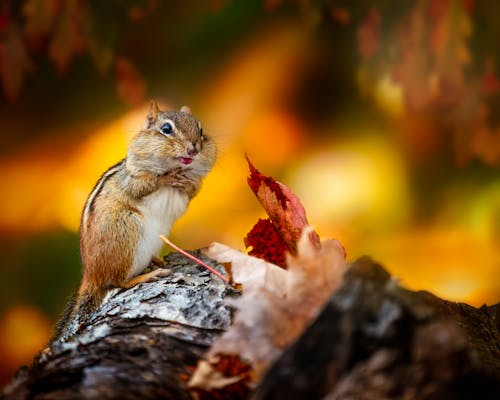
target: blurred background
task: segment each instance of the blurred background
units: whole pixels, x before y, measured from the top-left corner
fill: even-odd
[[[81,277],[77,233],[81,209],[88,193],[103,171],[123,157],[128,139],[142,127],[149,99],[156,99],[164,110],[189,105],[219,146],[220,158],[187,213],[175,225],[170,238],[181,247],[191,250],[217,240],[244,250],[243,237],[264,213],[246,184],[245,151],[263,174],[274,176],[292,188],[305,205],[310,222],[322,237],[335,237],[344,244],[350,261],[367,253],[387,267],[407,288],[427,290],[452,301],[462,301],[477,306],[500,301],[500,24],[500,3],[495,0],[350,1],[346,0],[217,0],[170,2],[158,0],[4,0],[0,2],[0,272],[0,384],[5,383],[20,364],[28,362],[50,337],[51,327]]]

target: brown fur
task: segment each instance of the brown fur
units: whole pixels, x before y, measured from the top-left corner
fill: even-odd
[[[107,291],[114,287],[128,288],[139,283],[148,281],[166,274],[162,271],[131,277],[131,270],[135,257],[136,248],[142,231],[149,227],[143,226],[142,215],[138,208],[140,200],[164,186],[170,186],[188,195],[190,200],[198,192],[203,178],[213,166],[216,156],[216,147],[212,140],[201,134],[201,125],[190,113],[175,111],[161,112],[153,101],[148,114],[144,129],[134,136],[127,151],[127,158],[107,171],[91,193],[85,206],[80,228],[80,246],[83,268],[83,275],[81,284],[77,294],[69,304],[64,315],[56,329],[55,338],[63,338],[68,334],[67,328],[73,317],[78,314],[88,315],[98,308]],[[175,127],[175,133],[172,137],[163,135],[158,131],[167,120],[172,121]],[[179,157],[188,157],[188,149],[194,148],[199,152],[188,165],[181,164]]]

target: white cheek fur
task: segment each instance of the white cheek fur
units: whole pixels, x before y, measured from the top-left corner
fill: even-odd
[[[164,187],[145,197],[141,201],[138,207],[143,217],[143,231],[138,241],[135,258],[128,278],[136,276],[142,272],[151,262],[152,257],[157,256],[163,244],[159,236],[162,235],[168,236],[173,223],[178,218],[186,211],[188,205],[189,199],[187,195],[175,189],[168,187]]]

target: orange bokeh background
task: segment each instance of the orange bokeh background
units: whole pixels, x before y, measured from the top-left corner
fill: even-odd
[[[352,80],[366,97],[367,108],[362,110],[350,105],[348,99],[316,124],[289,103],[290,97],[297,95],[297,86],[311,66],[307,64],[317,50],[309,24],[279,17],[239,37],[238,46],[232,46],[208,73],[196,70],[196,88],[188,87],[184,95],[176,95],[160,84],[147,95],[158,99],[161,108],[179,108],[185,100],[219,146],[219,159],[188,211],[174,226],[171,239],[185,249],[202,247],[213,241],[220,241],[245,251],[242,238],[264,213],[246,185],[247,168],[244,157],[246,152],[263,174],[272,175],[288,185],[304,203],[310,222],[322,237],[336,237],[345,247],[350,261],[366,253],[388,268],[395,278],[411,289],[427,290],[452,301],[462,301],[476,306],[499,301],[500,174],[494,165],[479,173],[477,166],[465,167],[448,160],[441,166],[446,170],[445,178],[433,185],[415,185],[415,174],[433,182],[435,161],[421,155],[442,140],[431,130],[427,133],[428,120],[420,120],[408,111],[402,86],[385,74],[375,81],[367,79],[362,69],[352,72]],[[0,289],[9,287],[11,281],[34,280],[30,275],[19,278],[22,264],[37,263],[37,255],[53,252],[58,246],[39,246],[36,253],[27,245],[32,237],[54,237],[54,232],[64,232],[76,253],[78,224],[84,201],[101,173],[124,156],[128,140],[143,124],[148,103],[146,98],[135,106],[107,113],[88,121],[66,118],[64,124],[47,129],[42,126],[40,135],[21,142],[0,155],[0,229],[6,245],[27,253],[20,259],[14,249],[3,269]],[[4,383],[18,365],[28,362],[50,336],[51,326],[66,299],[59,293],[67,293],[78,283],[79,265],[73,260],[67,264],[70,278],[58,279],[60,271],[46,264],[33,267],[47,270],[53,278],[39,283],[40,297],[48,296],[56,288],[55,306],[40,305],[22,290],[4,297],[0,317],[0,378]],[[415,143],[402,140],[401,133],[410,126],[422,129]],[[64,264],[67,258],[62,246],[52,256]],[[11,119],[3,124],[15,136],[16,126]],[[42,104],[50,114],[56,110]],[[439,152],[436,157],[449,160]],[[209,12],[204,18],[208,20],[213,17]]]

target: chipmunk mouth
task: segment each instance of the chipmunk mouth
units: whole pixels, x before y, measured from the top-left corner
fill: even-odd
[[[178,157],[178,160],[183,164],[188,165],[192,163],[193,159],[189,157]]]

